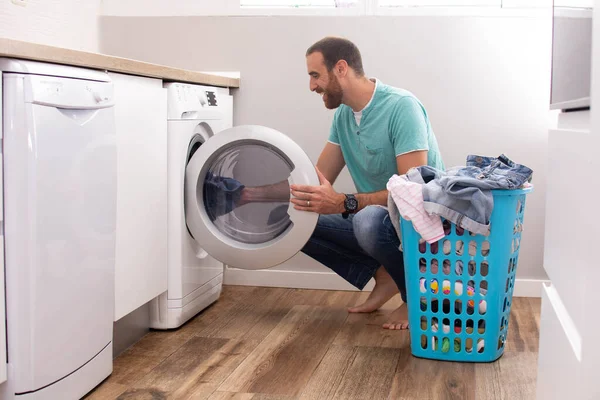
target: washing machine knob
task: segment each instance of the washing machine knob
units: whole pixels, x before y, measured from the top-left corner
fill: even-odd
[[[208,104],[208,100],[206,94],[202,92],[198,94],[199,99],[200,103],[203,107],[207,105]]]

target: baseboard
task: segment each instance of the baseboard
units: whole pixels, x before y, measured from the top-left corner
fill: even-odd
[[[226,267],[224,277],[224,285],[276,287],[308,289],[331,290],[347,290],[351,291],[357,289],[333,272],[309,271],[296,271],[274,269],[258,270],[245,270]],[[541,297],[542,289],[542,284],[550,281],[539,279],[518,279],[517,277],[513,296],[518,297]],[[374,285],[374,281],[372,279],[363,290],[367,291],[371,291]]]

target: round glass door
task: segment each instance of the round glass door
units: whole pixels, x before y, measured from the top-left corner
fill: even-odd
[[[186,182],[185,205],[188,228],[194,238],[209,254],[230,266],[249,269],[269,268],[290,258],[302,248],[314,230],[319,215],[313,213],[296,211],[290,201],[290,183],[318,185],[318,179],[314,166],[306,154],[291,139],[279,132],[269,128],[256,126],[240,126],[218,133],[199,148],[192,157],[186,170]]]

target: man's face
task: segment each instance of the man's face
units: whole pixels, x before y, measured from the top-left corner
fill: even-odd
[[[311,53],[307,58],[307,67],[310,78],[310,90],[321,94],[326,107],[329,109],[334,109],[338,107],[342,104],[343,92],[338,79],[333,72],[328,71],[324,61],[323,55],[319,52]]]

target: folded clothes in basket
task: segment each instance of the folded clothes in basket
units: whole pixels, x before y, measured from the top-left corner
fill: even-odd
[[[511,190],[529,186],[533,173],[529,167],[515,163],[503,154],[497,158],[473,155],[469,155],[465,166],[454,167],[446,171],[438,170],[429,166],[422,166],[410,169],[406,174],[400,177],[396,175],[392,176],[388,182],[388,206],[393,222],[398,215],[408,220],[412,217],[406,214],[406,200],[396,201],[392,192],[402,183],[401,179],[421,185],[423,200],[422,205],[419,199],[415,200],[414,208],[418,208],[422,220],[428,222],[424,224],[413,224],[415,230],[427,241],[423,233],[427,233],[437,222],[436,218],[426,219],[435,216],[441,217],[474,234],[489,235],[489,221],[493,208],[493,199],[492,190],[497,189]],[[401,238],[399,225],[395,223],[396,230]],[[426,212],[423,214],[420,207]]]

